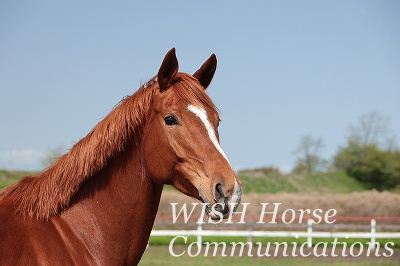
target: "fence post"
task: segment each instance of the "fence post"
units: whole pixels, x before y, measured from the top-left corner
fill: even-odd
[[[253,230],[253,226],[254,224],[252,220],[249,221],[248,230],[248,234],[247,241],[253,243],[253,236],[252,232]]]
[[[375,232],[376,234],[376,221],[375,219],[371,219],[371,240],[372,250],[376,249],[375,248],[376,236]]]
[[[307,230],[307,241],[308,243],[307,245],[310,249],[312,246],[312,225],[313,221],[312,219],[308,219],[307,222],[308,227]]]
[[[197,230],[197,242],[199,246],[199,248],[201,248],[202,242],[202,222],[198,222],[197,225],[198,223]]]

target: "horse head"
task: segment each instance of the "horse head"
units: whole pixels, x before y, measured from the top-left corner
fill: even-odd
[[[178,190],[187,195],[197,199],[207,204],[206,212],[213,219],[218,219],[217,210],[225,218],[235,211],[240,201],[241,195],[241,183],[235,174],[226,155],[220,146],[218,130],[219,120],[219,112],[205,91],[214,76],[217,64],[217,60],[214,54],[192,75],[178,72],[178,61],[173,47],[166,55],[159,70],[157,77],[158,89],[154,98],[152,111],[148,118],[147,125],[144,129],[143,149],[145,169],[154,182],[172,185]]]

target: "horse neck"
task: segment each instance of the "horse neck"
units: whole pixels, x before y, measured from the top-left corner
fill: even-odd
[[[157,212],[163,185],[154,182],[147,174],[143,165],[140,149],[135,151],[135,148],[130,147],[107,162],[107,166],[83,184],[72,204],[62,215],[72,228],[75,228],[92,251],[107,260],[107,253],[109,258],[113,258],[112,263],[116,263],[116,259],[124,258],[130,261],[138,260],[145,249]],[[93,233],[88,235],[88,231]]]

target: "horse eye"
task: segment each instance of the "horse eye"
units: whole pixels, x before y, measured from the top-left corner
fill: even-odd
[[[165,123],[169,126],[176,125],[178,124],[177,119],[172,115],[167,115],[164,119]]]

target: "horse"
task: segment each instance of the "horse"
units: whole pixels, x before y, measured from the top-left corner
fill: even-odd
[[[204,203],[209,217],[215,219],[235,211],[241,199],[241,182],[236,176],[220,144],[218,131],[219,111],[206,92],[216,70],[217,62],[215,54],[211,55],[193,75],[178,72],[178,62],[174,47],[165,56],[157,75],[144,84],[132,95],[125,98],[82,139],[44,171],[34,176],[28,176],[0,191],[0,265],[137,265],[146,248],[154,222],[164,185],[171,185],[179,191]]]

